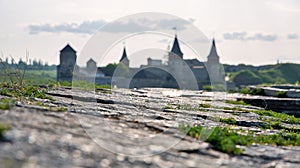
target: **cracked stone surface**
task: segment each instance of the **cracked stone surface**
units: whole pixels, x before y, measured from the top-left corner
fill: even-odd
[[[226,126],[236,129],[251,130],[261,134],[270,134],[275,133],[279,130],[260,130],[257,126],[264,122],[257,119],[258,115],[254,113],[234,110],[224,110],[224,107],[239,107],[243,109],[260,109],[256,107],[226,104],[224,99],[234,99],[234,95],[227,95],[223,93],[203,93],[199,91],[184,91],[168,89],[143,89],[137,90],[115,89],[111,91],[90,92],[60,88],[48,92],[56,101],[36,99],[29,101],[18,101],[13,109],[0,112],[0,122],[10,124],[12,129],[6,132],[3,140],[0,144],[0,167],[300,167],[300,147],[290,146],[286,147],[252,144],[254,145],[241,148],[245,149],[243,154],[238,156],[230,155],[214,150],[210,144],[184,135],[178,128],[182,124],[199,125],[214,127],[219,125]],[[211,108],[197,108],[191,110],[170,108],[179,104],[196,107],[200,104],[212,104]],[[238,125],[230,125],[216,121],[214,117],[228,118],[233,117],[238,121]],[[67,108],[66,112],[54,110],[62,107]],[[299,124],[291,126],[299,128]]]

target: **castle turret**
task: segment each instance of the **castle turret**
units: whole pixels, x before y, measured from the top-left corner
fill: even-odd
[[[76,63],[77,56],[76,55],[76,51],[68,44],[61,50],[60,51],[60,65],[73,65],[73,67]]]
[[[183,53],[180,48],[179,42],[177,36],[177,34],[175,34],[173,45],[170,51],[169,50],[168,58],[168,62],[169,68],[171,68],[172,70],[175,68],[179,69],[178,68],[180,67],[178,67],[180,63],[181,61],[182,63],[183,57]]]
[[[212,42],[212,44],[210,52],[207,58],[209,63],[219,63],[219,57],[217,52],[215,43],[215,39],[213,39]]]
[[[74,68],[75,69],[77,68],[76,63],[77,55],[76,57],[76,52],[68,43],[60,52],[60,63],[57,67],[57,81],[67,81],[71,82],[72,80]]]
[[[88,60],[87,63],[86,68],[87,66],[87,70],[91,71],[95,71],[97,68],[97,64],[92,58]]]
[[[181,50],[177,34],[175,34],[173,45],[170,51],[169,50],[168,61],[168,69],[172,74],[172,75],[176,76],[176,80],[180,82],[180,87],[185,88],[189,88],[188,84],[190,81],[190,79],[187,79],[190,77],[189,73],[188,68],[186,65],[186,64],[183,59],[183,53]]]
[[[125,66],[129,67],[129,60],[127,56],[126,48],[124,45],[123,52],[122,56],[119,62],[123,63]]]
[[[212,40],[212,45],[208,57],[207,55],[207,60],[206,67],[209,75],[210,81],[213,84],[224,84],[225,80],[224,70],[219,60],[219,56],[216,49],[215,39]]]
[[[181,58],[182,59],[183,58],[183,54],[180,48],[179,42],[178,41],[177,34],[175,34],[175,36],[172,48],[170,52],[172,53],[170,54],[175,54],[176,56]]]

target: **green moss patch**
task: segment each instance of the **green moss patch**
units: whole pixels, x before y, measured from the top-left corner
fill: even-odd
[[[283,113],[280,113],[269,110],[252,110],[254,111],[250,111],[252,112],[262,116],[268,116],[271,118],[260,118],[261,120],[272,121],[276,121],[292,124],[300,124],[300,118],[297,118],[294,116]]]
[[[4,99],[0,99],[0,110],[8,110],[12,108],[14,105],[15,107],[15,100],[14,99],[10,99],[9,97],[9,99],[5,98]]]
[[[296,133],[281,133],[270,135],[256,135],[252,133],[244,134],[240,134],[228,128],[217,127],[209,129],[205,127],[201,126],[197,126],[193,127],[189,126],[180,126],[180,130],[189,136],[202,140],[211,144],[214,149],[230,154],[234,154],[237,155],[243,153],[243,150],[238,146],[248,146],[254,143],[257,144],[266,144],[280,146],[300,146],[300,135]],[[205,132],[209,132],[210,134],[206,139],[202,139],[202,134],[205,134]]]
[[[3,138],[3,133],[11,128],[10,126],[6,124],[0,123],[0,140],[4,139]]]
[[[1,84],[0,87],[0,94],[5,96],[19,98],[27,97],[32,98],[36,98],[53,100],[54,99],[47,95],[46,96],[46,91],[48,91],[44,88],[40,88],[37,86],[27,85],[21,86],[15,85]]]
[[[235,100],[225,100],[225,103],[237,105],[246,105],[244,106],[250,105],[246,103],[242,100],[237,101]]]

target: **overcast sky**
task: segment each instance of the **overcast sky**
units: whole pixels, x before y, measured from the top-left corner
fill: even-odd
[[[29,51],[31,59],[41,59],[51,64],[58,64],[59,51],[69,42],[77,51],[79,56],[88,41],[100,27],[107,23],[112,22],[122,17],[142,12],[160,12],[170,14],[184,19],[194,25],[206,35],[210,40],[214,36],[217,41],[217,48],[222,63],[235,64],[241,63],[258,65],[267,64],[274,64],[278,60],[282,62],[295,62],[300,63],[300,0],[189,0],[185,1],[165,0],[137,0],[117,1],[113,0],[107,1],[93,0],[95,1],[83,0],[0,0],[0,17],[1,21],[0,32],[0,49],[4,57],[11,55],[18,59],[25,56],[26,50]],[[121,55],[122,45],[117,45],[117,56],[100,63],[117,62]],[[170,39],[160,40],[163,49],[172,41]],[[88,57],[78,58],[80,66],[89,59]],[[176,25],[178,30],[178,34],[181,34],[180,25]],[[130,57],[130,49],[128,48],[129,59]],[[171,30],[175,25],[170,25]],[[192,54],[187,51],[183,53]]]

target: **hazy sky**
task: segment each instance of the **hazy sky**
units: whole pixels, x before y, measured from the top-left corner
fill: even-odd
[[[84,46],[97,30],[106,23],[111,22],[121,17],[142,12],[159,12],[171,14],[187,20],[193,24],[200,30],[210,39],[214,36],[217,41],[218,52],[221,58],[222,63],[236,64],[241,63],[258,65],[275,63],[278,59],[283,62],[295,62],[300,63],[300,0],[189,0],[183,1],[167,0],[128,0],[124,1],[106,0],[92,0],[94,1],[85,0],[0,0],[0,17],[1,21],[0,32],[0,49],[4,57],[11,55],[18,59],[25,56],[26,50],[29,51],[31,59],[41,59],[51,64],[58,64],[59,50],[69,42],[77,51],[79,56]],[[109,62],[117,62],[121,55],[122,45],[119,46],[118,56],[110,58]],[[166,42],[161,42],[162,48],[166,48],[170,40],[166,40]],[[79,64],[82,64],[90,58],[79,58]],[[127,53],[130,55],[130,48]],[[170,25],[170,30],[173,26],[174,25]],[[180,36],[180,29],[178,33]]]

